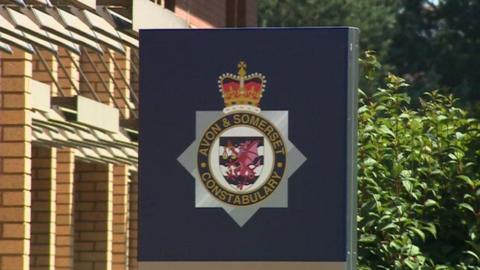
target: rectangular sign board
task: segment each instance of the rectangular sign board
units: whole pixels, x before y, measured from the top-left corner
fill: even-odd
[[[355,269],[356,245],[355,229],[356,205],[356,132],[358,29],[345,27],[319,28],[141,30],[140,35],[140,97],[139,241],[138,256],[140,270],[224,269],[293,270],[322,269],[329,270]]]

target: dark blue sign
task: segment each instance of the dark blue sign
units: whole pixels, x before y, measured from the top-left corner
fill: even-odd
[[[357,29],[341,28],[175,30],[146,30],[140,32],[140,87],[141,105],[140,110],[139,246],[138,259],[145,269],[162,269],[162,262],[329,262],[339,269],[350,269],[355,250],[355,164],[357,45]]]

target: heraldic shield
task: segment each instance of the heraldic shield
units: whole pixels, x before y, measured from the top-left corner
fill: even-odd
[[[219,166],[223,176],[227,183],[233,187],[239,192],[246,191],[252,188],[255,184],[262,172],[264,163],[264,137],[257,136],[253,137],[225,136],[221,136],[219,142]]]

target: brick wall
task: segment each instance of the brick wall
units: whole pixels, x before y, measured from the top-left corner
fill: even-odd
[[[63,48],[59,48],[59,57],[61,62],[64,66],[66,70],[66,75],[63,70],[59,68],[58,73],[58,79],[59,83],[63,90],[66,96],[72,96],[76,94],[75,89],[67,78],[67,75],[71,78],[75,86],[79,89],[80,85],[80,75],[73,62],[74,61],[79,65],[80,61],[80,56],[70,53],[73,59],[73,61],[68,55],[67,50]]]
[[[138,74],[134,68],[132,67],[131,68],[130,71],[130,83],[133,90],[137,96],[138,98],[139,96],[139,78]],[[139,64],[139,60],[137,56],[138,52],[138,50],[130,50],[130,52],[131,66],[133,65],[137,65],[136,66],[138,70]]]
[[[218,0],[214,1],[208,0],[175,0],[175,11],[176,15],[185,20],[191,25],[196,28],[206,28],[219,27],[236,26],[240,27],[247,26],[252,27],[257,25],[257,0]]]
[[[74,259],[75,269],[82,270],[112,270],[112,242],[113,196],[113,165],[88,163],[77,161],[75,164],[76,171],[75,176],[75,222],[75,242],[74,246],[75,254]]]
[[[214,1],[208,0],[197,0],[193,1],[189,0],[175,0],[176,5],[175,10],[176,15],[185,20],[191,25],[198,28],[225,27],[226,25],[226,0],[218,0]]]
[[[113,170],[113,234],[112,249],[113,255],[112,260],[113,266],[113,270],[128,270],[128,256],[129,252],[128,245],[128,202],[128,166],[124,165],[114,165]]]
[[[114,66],[106,53],[100,54],[91,50],[86,49],[82,53],[80,60],[80,66],[88,80],[94,89],[100,100],[103,104],[114,105],[110,95],[114,93],[114,86],[111,79],[110,80],[109,73],[114,73]],[[83,95],[95,99],[88,88],[87,84],[84,80],[80,80],[80,91]],[[105,68],[100,59],[103,59],[107,65],[107,69]],[[93,62],[92,66],[86,54],[86,52],[92,61]],[[93,66],[94,65],[98,71],[100,75],[99,77],[96,71]]]
[[[47,70],[41,62],[40,58],[16,49],[13,55],[0,53],[0,247],[0,270],[7,270],[95,270],[136,269],[136,234],[137,230],[136,205],[136,195],[132,196],[135,201],[129,201],[129,189],[137,190],[136,186],[130,186],[128,178],[128,165],[116,165],[114,172],[113,165],[86,163],[75,160],[75,150],[67,148],[58,149],[36,146],[32,147],[31,137],[32,121],[31,97],[30,78],[52,85],[52,96],[59,95]],[[42,50],[41,54],[66,95],[71,96],[76,94],[74,88],[52,54]],[[85,58],[73,55],[74,61],[82,65],[104,103],[113,104],[111,99],[97,75]],[[112,90],[114,85],[106,72],[114,72],[114,65],[107,55],[102,55],[109,68],[105,70],[96,53],[90,52],[92,58],[108,85],[108,90],[115,93],[115,98],[127,115],[126,105],[120,95]],[[61,61],[76,85],[86,93],[91,93],[80,84],[79,73],[65,50],[60,48],[59,52]],[[131,78],[130,58],[131,52],[127,50],[127,56],[114,54],[126,79],[134,83],[134,87],[138,92],[138,77]],[[113,75],[124,95],[128,98],[129,91],[117,69]],[[129,209],[134,209],[135,213],[130,216]]]
[[[73,270],[74,253],[73,216],[73,202],[74,170],[75,158],[73,149],[65,148],[57,150],[57,173],[56,202],[57,208],[56,215],[56,258],[55,262],[56,270]]]
[[[40,56],[36,54],[33,55],[33,59],[32,64],[33,70],[32,75],[33,79],[47,84],[51,85],[52,95],[57,95],[58,91],[57,87],[53,82],[51,75],[49,75],[48,68],[50,71],[54,78],[58,81],[58,64],[56,59],[52,53],[48,51],[44,50],[40,50],[40,54],[47,65],[48,69],[45,66],[41,60]]]
[[[55,270],[55,239],[56,207],[55,203],[56,199],[56,148],[51,148],[32,147],[32,171],[31,212],[31,237],[30,248],[31,252],[30,261],[30,270]]]
[[[138,174],[132,172],[128,188],[129,192],[129,253],[129,262],[130,270],[137,270],[138,268],[137,254],[138,240]]]
[[[125,55],[118,53],[113,54],[118,66],[120,69],[115,68],[114,75],[115,81],[119,88],[115,90],[114,94],[115,100],[116,98],[117,103],[127,119],[128,119],[130,115],[130,111],[127,105],[124,100],[124,98],[130,101],[130,91],[123,79],[122,74],[125,79],[128,83],[130,80],[130,48],[127,47]],[[133,109],[133,105],[129,104],[131,105]]]
[[[257,5],[257,0],[246,0],[246,26],[251,27],[255,27],[258,25],[258,21],[257,16],[258,16],[257,11],[258,10]]]
[[[31,141],[31,130],[30,79],[32,75],[32,55],[16,49],[12,55],[0,53],[1,64],[0,93],[0,212],[0,269],[11,270],[28,270],[29,266],[30,210],[30,201],[31,177],[30,173]]]

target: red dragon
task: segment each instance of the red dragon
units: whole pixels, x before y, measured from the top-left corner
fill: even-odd
[[[239,144],[238,151],[236,149],[229,141],[226,148],[231,151],[232,160],[226,164],[228,169],[226,177],[230,180],[239,180],[237,186],[241,191],[244,186],[253,183],[256,177],[255,171],[254,171],[257,167],[261,165],[258,156],[258,147],[260,142],[257,140],[250,141],[250,140]]]

